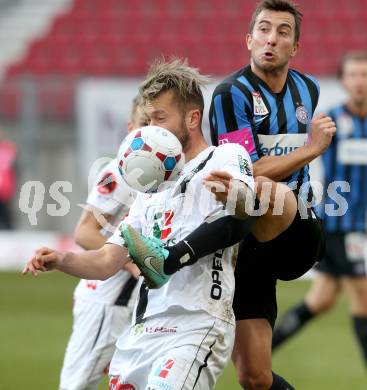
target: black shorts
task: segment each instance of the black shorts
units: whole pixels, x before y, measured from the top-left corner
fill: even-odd
[[[326,233],[326,248],[325,255],[322,261],[315,266],[315,270],[329,274],[336,278],[344,276],[353,277],[367,277],[366,269],[367,265],[364,259],[360,259],[352,260],[347,257],[345,242],[346,234],[344,233]]]
[[[235,272],[235,279],[236,285],[233,306],[234,312],[237,320],[264,318],[274,327],[277,314],[276,289],[277,279],[284,280],[293,280],[303,275],[324,255],[325,245],[325,238],[321,221],[310,212],[307,219],[302,219],[298,212],[290,227],[273,240],[263,243],[258,242],[251,233],[241,242]]]

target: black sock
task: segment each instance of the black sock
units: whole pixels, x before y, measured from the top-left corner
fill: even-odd
[[[272,346],[273,350],[276,348],[287,339],[299,331],[307,321],[314,317],[314,314],[310,311],[305,302],[301,302],[301,303],[294,307],[289,310],[283,317],[275,328],[274,333],[273,331]]]
[[[165,248],[170,252],[164,264],[164,271],[167,275],[171,275],[177,271],[185,265],[193,264],[198,258],[193,248],[192,249],[185,238],[184,240],[179,242],[173,246],[167,247]]]
[[[285,379],[278,375],[273,372],[273,381],[272,386],[268,389],[271,390],[294,390],[296,389],[285,380]]]
[[[357,338],[364,358],[365,365],[367,368],[367,317],[353,316],[352,317],[354,328],[355,333]]]
[[[197,260],[216,251],[233,245],[241,241],[249,232],[253,223],[255,222],[256,218],[251,216],[246,219],[239,219],[232,216],[226,216],[217,219],[211,222],[204,222],[184,239],[175,245],[165,248],[169,251],[169,255],[164,264],[164,272],[167,274],[172,274],[185,266],[194,264]]]

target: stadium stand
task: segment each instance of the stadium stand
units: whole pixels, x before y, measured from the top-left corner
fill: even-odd
[[[142,76],[153,58],[162,54],[166,56],[174,55],[188,56],[191,64],[200,68],[202,72],[214,75],[223,75],[241,66],[248,59],[244,45],[245,29],[255,3],[241,0],[154,0],[73,0],[69,10],[54,17],[47,32],[30,44],[25,54],[7,67],[0,91],[0,114],[7,119],[15,117],[19,109],[19,80],[31,76],[37,86],[42,114],[47,117],[70,118],[73,113],[74,85],[80,78],[89,76],[136,77]],[[322,76],[335,74],[337,60],[344,51],[365,48],[367,43],[367,9],[363,0],[339,0],[337,7],[333,0],[309,0],[299,2],[304,16],[300,52],[293,65],[302,71]],[[51,84],[42,82],[51,79]]]

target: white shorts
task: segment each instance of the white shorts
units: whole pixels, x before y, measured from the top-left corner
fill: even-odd
[[[123,306],[109,305],[105,305],[80,299],[74,301],[73,316],[73,329],[67,346],[60,378],[59,390],[92,390],[96,389],[110,362],[115,349],[116,340],[131,323],[131,309]]]
[[[116,345],[116,351],[110,364],[110,390],[168,390],[189,389],[206,390],[213,389],[218,378],[230,359],[234,340],[234,325],[215,318],[203,311],[192,312],[176,309],[175,312],[166,312],[148,319],[142,324],[136,325],[120,337]]]

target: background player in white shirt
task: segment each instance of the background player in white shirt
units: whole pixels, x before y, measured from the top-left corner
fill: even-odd
[[[191,267],[186,267],[176,274],[160,290],[148,290],[142,283],[134,318],[134,326],[118,340],[116,352],[111,363],[111,389],[118,389],[128,385],[135,389],[212,389],[230,357],[234,339],[234,318],[232,308],[232,301],[234,289],[234,268],[237,246],[232,246],[211,254]],[[203,185],[203,179],[213,171],[225,171],[248,189],[247,194],[252,197],[254,184],[249,157],[245,149],[238,145],[223,145],[217,148],[208,146],[202,134],[201,125],[204,103],[200,88],[207,80],[179,59],[167,63],[157,63],[152,66],[146,80],[157,88],[157,96],[148,103],[147,110],[151,125],[159,125],[171,130],[181,141],[187,162],[178,181],[164,191],[149,195],[139,194],[124,222],[130,224],[140,232],[151,237],[157,229],[153,229],[160,215],[170,213],[170,226],[166,226],[165,240],[168,244],[181,240],[193,230],[206,221],[228,217],[228,212]],[[105,279],[113,275],[129,261],[122,237],[130,234],[129,226],[123,223],[102,249],[80,253],[60,252],[41,247],[27,264],[23,272],[30,272],[34,274],[54,268],[72,275],[92,279]],[[228,225],[239,227],[241,220],[232,217],[226,220]]]
[[[67,346],[60,378],[60,390],[95,390],[111,360],[114,351],[117,338],[130,323],[133,303],[136,297],[136,289],[137,279],[125,270],[121,270],[105,281],[81,279],[74,292],[73,323],[73,329]],[[74,235],[76,243],[86,250],[101,248],[129,209],[135,198],[135,192],[124,183],[118,171],[117,160],[113,158],[101,171],[87,199],[87,203],[78,223]],[[133,100],[131,118],[128,124],[128,131],[147,125],[147,119],[140,105],[140,97],[138,96]],[[137,276],[138,270],[134,267],[130,271]]]

